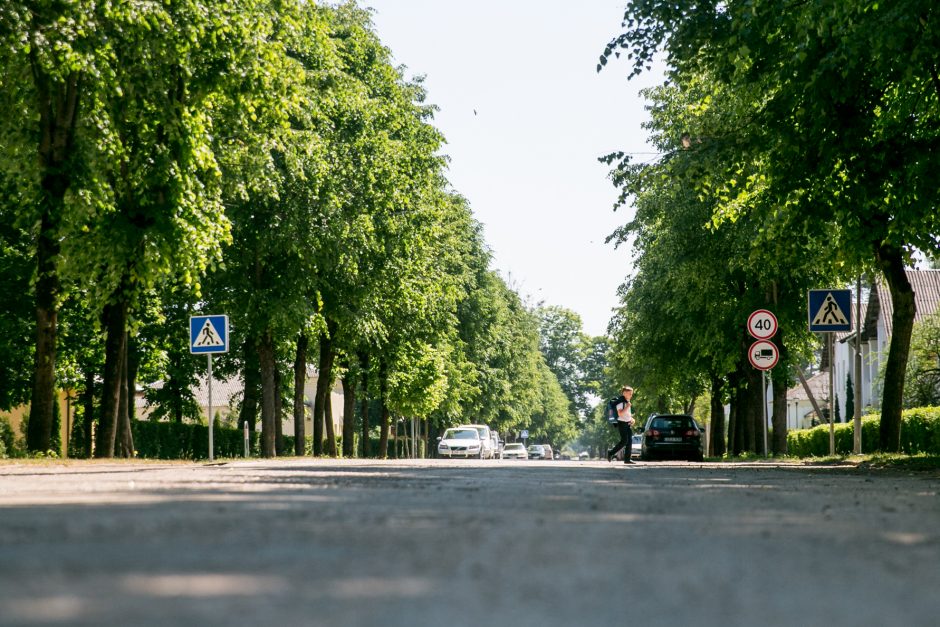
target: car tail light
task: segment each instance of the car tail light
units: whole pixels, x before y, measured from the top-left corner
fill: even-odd
[[[654,429],[650,429],[648,430],[647,430],[645,435],[654,439],[658,438],[660,436],[660,432],[658,430]]]
[[[696,430],[694,429],[690,429],[685,432],[685,436],[687,437],[696,438],[700,437],[700,433]]]

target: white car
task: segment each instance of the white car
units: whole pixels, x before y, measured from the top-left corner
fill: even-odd
[[[482,440],[483,452],[480,459],[492,459],[496,457],[496,452],[491,435],[491,430],[487,425],[472,424],[467,425],[461,425],[457,428],[472,428],[478,431],[481,442]]]
[[[520,443],[506,443],[502,450],[502,459],[522,459],[524,460],[528,459],[528,454],[524,445]]]
[[[458,427],[456,428],[448,428],[441,437],[438,446],[438,453],[439,457],[453,458],[457,457],[468,458],[473,457],[482,459],[484,455],[484,443],[481,439],[479,433],[476,429],[468,427]]]

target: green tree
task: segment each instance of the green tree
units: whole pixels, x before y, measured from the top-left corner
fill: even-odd
[[[29,225],[35,276],[33,289],[35,342],[29,426],[26,445],[29,451],[45,452],[51,447],[56,391],[55,370],[58,315],[61,297],[60,256],[62,243],[70,234],[70,217],[81,214],[75,206],[87,182],[85,163],[89,160],[88,143],[82,140],[82,128],[96,110],[95,83],[100,64],[98,18],[91,3],[10,2],[0,7],[0,104],[7,113],[0,121],[3,182],[16,184],[4,194],[8,212],[16,211],[15,224]]]
[[[624,15],[625,32],[611,41],[602,58],[602,66],[614,52],[626,47],[633,59],[634,75],[661,49],[676,76],[708,76],[724,89],[754,95],[732,138],[744,165],[760,155],[766,179],[749,179],[729,190],[729,200],[742,200],[758,192],[767,200],[763,203],[727,202],[719,213],[723,219],[733,219],[745,212],[763,212],[766,226],[764,241],[779,240],[782,232],[828,232],[829,255],[819,258],[857,270],[873,265],[882,271],[891,292],[894,315],[881,412],[881,449],[899,450],[901,404],[914,315],[913,293],[903,269],[914,248],[936,254],[938,189],[928,182],[940,158],[934,148],[940,105],[940,84],[935,63],[940,15],[928,0],[907,0],[887,4],[862,1],[795,3],[779,0],[749,1],[671,2],[661,1],[631,2]]]
[[[548,367],[556,377],[571,405],[571,409],[584,416],[590,409],[588,395],[591,391],[586,385],[585,363],[589,346],[589,338],[583,333],[581,320],[576,312],[557,306],[542,306],[535,309],[534,313],[539,322],[540,350]]]
[[[906,408],[940,405],[940,310],[916,323],[912,334],[911,357],[908,363],[907,384],[904,400]]]

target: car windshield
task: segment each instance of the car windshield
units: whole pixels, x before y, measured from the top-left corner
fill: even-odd
[[[510,450],[524,450],[524,448],[522,444],[514,444],[510,443],[512,444],[507,444],[504,449],[505,450],[509,451]]]
[[[537,451],[544,452],[544,448],[542,446],[538,445],[532,445],[528,447],[529,452],[530,451]]]
[[[445,432],[443,439],[479,439],[479,436],[476,430],[472,429],[450,429]]]

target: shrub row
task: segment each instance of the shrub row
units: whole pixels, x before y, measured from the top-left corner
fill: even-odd
[[[134,420],[131,425],[137,457],[152,459],[180,459],[199,460],[208,458],[208,426],[204,425],[161,422],[140,421]],[[215,457],[226,458],[242,457],[244,453],[243,431],[234,428],[222,427],[217,422],[212,433]],[[249,437],[249,452],[251,456],[260,456],[260,432],[250,432]],[[284,449],[292,455],[294,448],[294,437],[285,435]]]
[[[907,455],[921,453],[940,454],[940,407],[925,407],[902,411],[901,434],[901,451]],[[829,456],[829,424],[824,424],[809,429],[789,431],[787,439],[789,455],[798,457]],[[862,452],[868,454],[877,451],[880,447],[880,418],[877,414],[862,417]],[[847,455],[853,453],[854,423],[838,423],[834,426],[836,454]]]

